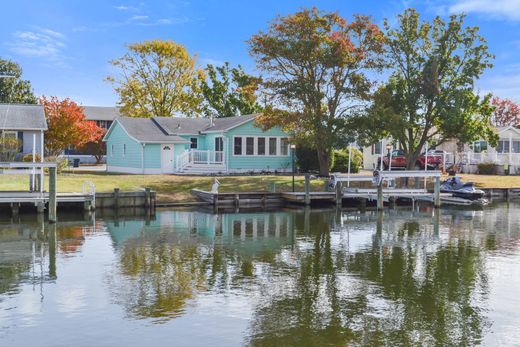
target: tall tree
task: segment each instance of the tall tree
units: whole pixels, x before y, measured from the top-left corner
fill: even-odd
[[[383,49],[384,38],[377,26],[364,16],[355,16],[350,24],[336,13],[327,13],[312,7],[291,15],[276,18],[271,24],[267,32],[261,32],[253,36],[249,41],[251,55],[255,57],[258,68],[266,74],[264,85],[270,98],[270,104],[258,121],[266,128],[278,125],[293,133],[295,142],[304,143],[317,151],[321,175],[328,175],[330,158],[333,147],[339,142],[344,142],[347,136],[346,119],[368,100],[372,85],[365,73],[370,70],[380,68],[382,63],[380,55]]]
[[[122,114],[135,117],[172,116],[177,112],[189,115],[197,115],[200,111],[201,98],[200,87],[200,80],[203,76],[203,71],[196,67],[195,60],[187,51],[185,47],[170,40],[152,40],[128,45],[128,51],[123,57],[110,61],[112,65],[120,69],[119,76],[110,76],[106,79],[112,83],[118,96]]]
[[[225,62],[222,66],[207,65],[206,69],[207,79],[203,80],[201,87],[204,99],[203,104],[204,114],[216,117],[224,117],[237,116],[255,113],[260,111],[261,107],[257,101],[257,94],[261,80],[260,78],[247,74],[239,64],[238,67],[230,68],[229,63]]]
[[[5,60],[0,58],[0,75],[7,76],[14,76],[12,77],[0,77],[0,103],[37,104],[38,99],[34,96],[30,82],[22,79],[22,69],[18,64],[10,60]]]
[[[478,27],[464,27],[464,15],[452,15],[447,23],[439,17],[434,18],[432,22],[420,21],[419,13],[412,9],[408,9],[397,17],[397,27],[392,27],[388,21],[384,23],[387,39],[387,56],[390,75],[388,82],[380,87],[375,96],[374,103],[365,115],[356,119],[353,126],[358,128],[361,140],[367,144],[376,142],[389,135],[401,146],[407,158],[407,168],[412,169],[423,148],[429,143],[430,148],[454,138],[463,144],[484,137],[493,143],[498,139],[491,126],[490,120],[492,109],[490,102],[490,94],[480,98],[474,91],[474,83],[481,75],[485,69],[492,66],[493,55],[489,53],[485,39],[478,34]]]
[[[509,99],[502,99],[496,96],[492,98],[491,102],[494,107],[491,120],[493,125],[502,127],[505,126],[509,126],[520,127],[520,105]]]
[[[82,107],[78,105],[73,101],[69,99],[60,100],[56,97],[47,98],[43,96],[40,101],[44,108],[49,130],[45,134],[45,149],[48,155],[53,156],[58,156],[67,148],[71,146],[80,147],[89,142],[95,142],[104,134],[104,130],[97,126],[95,122],[86,120]]]

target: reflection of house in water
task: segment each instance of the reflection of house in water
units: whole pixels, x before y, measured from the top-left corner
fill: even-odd
[[[182,211],[159,211],[155,220],[146,221],[142,220],[121,220],[114,222],[107,222],[107,229],[111,234],[116,246],[120,246],[126,241],[130,239],[149,236],[160,233],[175,233],[180,241],[192,241],[195,236],[198,243],[206,244],[218,242],[234,248],[238,248],[251,255],[261,250],[267,249],[278,249],[292,242],[294,219],[294,214],[286,212],[213,214],[204,212]]]

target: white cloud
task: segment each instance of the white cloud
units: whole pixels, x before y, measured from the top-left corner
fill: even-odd
[[[491,17],[505,18],[516,21],[520,19],[520,0],[458,0],[453,4],[449,5],[448,9],[450,13],[458,13],[462,12],[467,13],[478,13],[493,16]]]
[[[65,40],[66,39],[65,35],[56,31],[46,28],[36,28],[36,30],[30,31],[17,31],[12,34],[13,40],[6,44],[13,53],[25,56],[42,57],[57,61],[58,60],[62,60],[64,57],[62,53],[64,48],[66,47]]]
[[[130,16],[129,21],[145,21],[149,19],[149,16],[143,15],[136,15],[131,17]]]
[[[135,11],[139,9],[133,6],[125,5],[120,5],[118,6],[114,6],[114,8],[120,11]]]

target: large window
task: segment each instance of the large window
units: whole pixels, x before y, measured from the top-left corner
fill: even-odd
[[[515,153],[520,153],[520,141],[514,141],[512,142],[513,150],[511,150]]]
[[[246,137],[246,155],[254,155],[254,138],[252,137]]]
[[[509,153],[509,140],[500,140],[498,143],[497,152],[500,153]]]
[[[234,140],[234,155],[242,155],[242,137],[235,137]]]
[[[190,138],[190,148],[193,149],[197,149],[198,145],[198,138],[194,137]]]
[[[280,145],[280,155],[286,156],[287,154],[288,156],[288,151],[289,143],[288,138],[281,138]]]
[[[480,153],[487,150],[487,142],[485,141],[475,141],[472,145],[472,150],[476,153]]]
[[[273,156],[277,155],[277,138],[273,137],[270,137],[269,140],[269,155]]]
[[[265,155],[265,144],[266,142],[265,137],[261,137],[257,138],[257,154],[260,155]]]
[[[382,143],[380,142],[378,142],[372,145],[372,154],[375,155],[380,155],[381,153]]]
[[[224,150],[223,142],[223,138],[221,137],[216,137],[215,140],[215,151],[220,152]]]

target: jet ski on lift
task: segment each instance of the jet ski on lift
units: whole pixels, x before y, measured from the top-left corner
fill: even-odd
[[[484,198],[485,192],[482,190],[474,188],[474,182],[463,183],[459,176],[455,176],[449,178],[441,183],[440,191],[444,193],[451,193],[452,196],[461,198],[469,200],[479,200]]]

